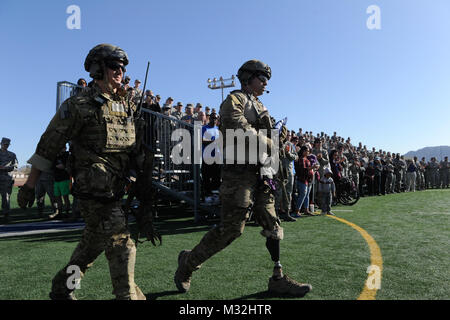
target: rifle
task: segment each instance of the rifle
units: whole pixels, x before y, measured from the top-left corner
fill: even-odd
[[[128,198],[124,208],[125,213],[129,211],[129,207],[134,197],[136,197],[139,201],[139,208],[135,213],[138,229],[135,238],[136,246],[144,241],[139,241],[139,236],[142,235],[144,236],[156,246],[155,240],[159,240],[160,244],[162,244],[162,239],[160,234],[154,229],[153,222],[153,217],[151,208],[153,196],[152,183],[152,176],[154,155],[148,146],[144,143],[143,138],[145,136],[141,131],[145,128],[142,110],[143,97],[145,93],[146,86],[150,62],[148,62],[142,95],[136,113],[136,122],[139,129],[136,130],[139,141],[138,146],[140,153],[144,153],[144,158],[141,169],[137,173],[136,182],[131,186]]]

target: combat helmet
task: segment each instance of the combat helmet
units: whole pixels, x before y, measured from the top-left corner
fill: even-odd
[[[94,79],[102,79],[105,63],[113,61],[120,61],[126,66],[129,62],[128,57],[125,51],[118,47],[110,44],[99,44],[90,50],[85,60],[84,66],[86,71],[90,73],[90,76]]]
[[[271,68],[266,64],[261,61],[257,60],[249,60],[242,65],[238,71],[238,72],[237,76],[241,83],[243,84],[247,83],[252,76],[256,75],[261,75],[265,76],[269,81],[271,77]]]

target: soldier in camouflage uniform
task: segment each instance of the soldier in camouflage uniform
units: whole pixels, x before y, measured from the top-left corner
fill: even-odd
[[[394,193],[395,191],[395,177],[394,172],[395,168],[390,159],[386,160],[385,168],[386,174],[385,191],[387,194]]]
[[[32,170],[26,184],[18,192],[18,202],[21,207],[28,206],[33,199],[35,183],[42,171],[50,171],[56,155],[68,141],[72,141],[73,151],[72,173],[74,178],[73,193],[78,199],[80,210],[86,224],[82,237],[66,266],[57,273],[53,280],[50,295],[50,299],[74,299],[73,287],[67,285],[69,266],[76,265],[82,276],[93,263],[96,258],[104,251],[108,261],[114,294],[117,299],[146,299],[134,280],[134,270],[136,254],[136,247],[130,236],[125,214],[121,207],[121,200],[127,182],[126,178],[130,169],[138,170],[139,166],[134,164],[139,158],[139,142],[136,138],[142,136],[136,133],[140,120],[135,119],[135,106],[121,87],[121,81],[129,58],[121,48],[107,44],[102,44],[93,48],[86,57],[84,66],[94,80],[92,88],[65,101],[53,118],[41,138],[34,154],[29,161],[32,165]],[[154,232],[150,218],[142,219],[148,228],[144,233]]]
[[[15,153],[11,152],[7,150],[10,144],[10,139],[3,137],[1,141],[0,158],[0,193],[2,200],[1,206],[5,219],[8,219],[9,215],[10,207],[10,198],[14,181],[12,175],[12,171],[18,168],[18,162]]]
[[[261,178],[261,168],[256,164],[250,164],[249,157],[249,149],[245,149],[245,164],[235,164],[236,155],[232,161],[233,165],[228,158],[223,169],[223,179],[220,189],[220,193],[222,205],[221,212],[221,223],[209,231],[192,251],[188,250],[181,251],[178,258],[178,268],[175,273],[174,281],[179,291],[184,292],[189,290],[193,271],[197,270],[202,264],[212,256],[225,248],[242,234],[251,209],[257,221],[263,229],[261,234],[266,238],[266,246],[274,263],[273,275],[269,280],[269,291],[279,293],[286,293],[303,296],[312,289],[309,284],[301,284],[283,274],[282,267],[280,263],[280,242],[283,238],[283,229],[275,212],[273,195],[270,180]],[[252,137],[256,137],[265,142],[270,149],[278,146],[272,146],[273,140],[259,130],[273,125],[266,107],[256,98],[264,93],[266,85],[271,76],[271,71],[269,66],[258,60],[250,60],[242,65],[238,72],[238,78],[241,83],[242,89],[230,93],[220,108],[220,129],[224,138],[227,129],[235,130],[240,128]],[[235,148],[235,143],[231,140],[229,147],[225,138],[224,147]],[[287,134],[285,126],[282,134]]]
[[[296,221],[296,219],[290,216],[292,195],[294,183],[293,161],[297,161],[298,157],[295,146],[290,140],[290,135],[288,132],[287,140],[284,144],[282,149],[280,149],[280,159],[284,173],[282,178],[280,174],[280,178],[275,193],[275,208],[281,218],[286,221]],[[280,186],[278,186],[282,183],[284,183],[285,190]],[[281,181],[283,177],[286,181]]]
[[[450,164],[448,160],[448,156],[446,156],[443,161],[440,162],[440,167],[439,171],[440,173],[441,187],[444,188],[448,188],[450,183],[450,175],[449,177],[450,169]]]
[[[432,157],[430,162],[428,162],[428,167],[430,174],[430,188],[438,188],[439,180],[439,163],[437,162],[435,157]]]
[[[183,106],[184,105],[180,102],[179,101],[175,107],[175,111],[172,111],[171,115],[176,118],[176,119],[181,120],[182,118],[185,114],[182,110]]]

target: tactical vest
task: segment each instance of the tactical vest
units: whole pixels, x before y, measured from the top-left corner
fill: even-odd
[[[242,104],[244,107],[244,116],[249,124],[257,130],[262,129],[267,129],[269,134],[274,125],[271,120],[267,108],[265,111],[263,104],[251,95],[247,94],[240,90],[235,90],[230,93],[230,97],[234,103],[238,104]]]
[[[80,105],[80,112],[85,122],[84,128],[81,133],[76,142],[85,149],[93,151],[98,154],[124,152],[129,152],[135,147],[136,141],[136,129],[132,110],[128,102],[123,98],[117,100],[112,100],[102,94],[98,94],[90,97],[86,97],[86,104]]]

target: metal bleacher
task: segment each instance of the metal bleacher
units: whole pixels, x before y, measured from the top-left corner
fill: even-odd
[[[145,134],[144,141],[145,145],[153,151],[155,155],[152,182],[156,192],[176,201],[181,201],[193,207],[196,222],[201,218],[200,210],[215,214],[214,209],[208,206],[203,206],[200,202],[200,186],[201,182],[200,175],[200,164],[194,164],[192,157],[189,157],[189,161],[179,164],[175,163],[172,155],[173,149],[181,140],[181,136],[177,136],[178,132],[182,129],[189,134],[191,150],[190,154],[194,155],[194,146],[200,145],[193,140],[199,137],[194,134],[195,126],[168,116],[143,108],[142,115],[145,121]],[[80,92],[83,88],[67,81],[57,82],[57,94],[56,111],[66,99]]]

